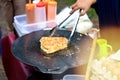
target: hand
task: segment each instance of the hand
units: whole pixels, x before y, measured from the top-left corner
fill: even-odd
[[[80,16],[84,15],[89,9],[90,8],[92,4],[96,2],[96,0],[78,0],[71,6],[72,10],[70,13],[71,14],[75,12],[76,10],[81,9],[82,9],[81,14],[80,12]]]

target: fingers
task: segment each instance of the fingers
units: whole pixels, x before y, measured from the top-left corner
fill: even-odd
[[[88,6],[84,8],[83,8],[79,6],[74,6],[76,7],[72,7],[72,9],[70,13],[71,14],[75,12],[76,10],[81,9],[83,10],[80,12],[80,16],[82,16],[89,10],[89,6]]]
[[[84,15],[86,10],[84,10],[84,6],[83,8],[80,3],[77,2],[71,6],[72,10],[71,9],[70,14],[74,13],[76,10],[81,9],[82,9],[80,16]]]
[[[78,8],[77,7],[77,3],[76,3],[72,5],[71,8],[72,9],[70,13],[71,14],[75,12]]]
[[[75,6],[77,7],[72,8],[72,11],[69,13],[71,14],[75,12],[75,11],[79,9],[79,7]]]
[[[76,10],[81,9],[82,9],[82,11],[80,15],[81,16],[85,14],[88,10],[90,7],[92,3],[89,2],[89,0],[77,0],[76,3],[71,6],[72,10],[71,9],[70,14],[74,13]]]
[[[80,12],[80,16],[83,16],[86,12],[87,11],[83,10]]]
[[[77,7],[74,7],[70,13],[71,14],[75,12],[77,10],[82,8]],[[86,10],[82,9],[81,13],[80,11],[80,16],[83,16],[86,12]]]

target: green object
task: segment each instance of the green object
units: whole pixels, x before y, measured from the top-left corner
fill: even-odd
[[[97,56],[98,60],[99,59],[103,57],[108,57],[109,53],[108,49],[109,49],[111,53],[112,49],[112,46],[108,44],[107,45],[107,40],[105,39],[97,39],[97,43],[99,47],[99,52]]]
[[[94,8],[90,8],[87,13],[90,19],[95,18],[97,18],[98,17],[96,12]]]

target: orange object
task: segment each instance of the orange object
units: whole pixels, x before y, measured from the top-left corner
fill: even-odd
[[[55,20],[56,15],[57,11],[57,2],[54,0],[50,0],[49,2],[48,0],[47,11],[47,20]]]
[[[35,9],[35,5],[31,3],[27,3],[29,4],[26,4],[26,17],[27,15],[26,19],[28,24],[30,23],[34,23],[35,21],[35,13],[34,15]]]

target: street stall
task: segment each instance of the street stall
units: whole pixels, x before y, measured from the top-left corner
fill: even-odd
[[[28,21],[26,20],[28,16],[27,14],[15,16],[13,25],[14,25],[16,32],[16,34],[12,32],[2,39],[3,53],[2,60],[3,58],[3,63],[5,70],[7,76],[9,80],[14,80],[12,79],[19,80],[29,80],[33,79],[44,80],[58,80],[65,79],[63,78],[67,75],[77,75],[84,76],[85,74],[86,65],[88,61],[91,49],[93,38],[85,33],[92,28],[92,23],[86,14],[83,16],[77,21],[75,17],[79,15],[79,11],[75,12],[68,20],[69,21],[64,22],[64,24],[62,24],[61,23],[70,15],[68,14],[70,10],[71,9],[65,8],[60,14],[56,15],[56,19],[54,21],[52,17],[52,20],[39,22],[38,20],[39,19],[32,20],[34,21],[38,21],[38,22],[34,22]],[[71,37],[69,44],[67,48],[57,52],[56,51],[54,55],[47,56],[43,54],[44,52],[40,49],[40,45],[39,41],[42,37],[51,35],[50,34],[50,31],[57,25],[59,25],[60,23],[61,25],[59,27],[56,31],[53,36],[58,37],[66,37],[68,40],[73,29],[73,34]],[[40,6],[40,3],[38,6],[43,8],[44,5]],[[31,18],[29,13],[29,18],[33,19],[32,15]],[[28,6],[27,4],[27,9],[29,9]],[[78,27],[74,29],[75,26],[76,27],[76,26]],[[31,7],[31,1],[29,4],[30,4]],[[66,14],[66,16],[62,16],[65,15],[65,12]],[[86,27],[84,30],[83,27]],[[67,13],[66,13],[65,11],[67,11]],[[49,20],[51,18],[50,16]],[[33,5],[32,8],[33,10]],[[48,19],[47,17],[46,20]]]

